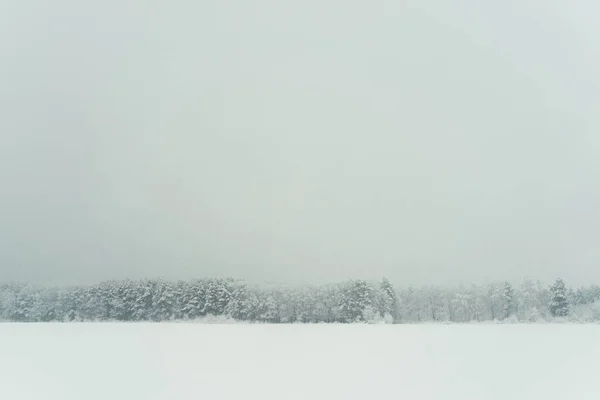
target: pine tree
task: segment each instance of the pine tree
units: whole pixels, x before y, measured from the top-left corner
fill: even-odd
[[[278,322],[279,318],[279,310],[274,297],[272,293],[265,292],[261,294],[259,301],[259,310],[258,317],[260,321],[264,322],[273,323]]]
[[[186,319],[194,319],[200,317],[205,306],[206,290],[207,283],[206,280],[196,279],[189,283],[185,287],[185,296],[182,302],[183,306],[182,313]]]
[[[225,314],[230,317],[239,320],[245,320],[249,319],[249,318],[246,306],[247,302],[247,286],[245,282],[236,282],[232,287],[231,298],[225,309]]]
[[[180,280],[175,285],[173,289],[174,293],[173,294],[174,298],[173,309],[173,318],[177,320],[183,319],[184,315],[183,314],[185,287],[185,282]]]
[[[373,305],[373,288],[366,282],[362,280],[356,280],[347,284],[342,293],[341,298],[340,311],[345,322],[355,322],[364,320],[364,310],[368,307]]]
[[[137,281],[137,288],[135,297],[135,301],[133,302],[132,307],[131,313],[133,320],[140,321],[149,320],[151,315],[152,305],[153,290],[151,281],[147,280]]]
[[[503,314],[502,299],[502,295],[503,287],[501,283],[492,283],[488,285],[488,296],[489,310],[492,321],[493,320],[501,319]]]
[[[204,315],[220,315],[224,314],[231,297],[231,293],[228,287],[228,280],[220,279],[211,279],[208,284],[205,297],[205,303],[201,313]]]
[[[380,288],[383,293],[383,301],[382,308],[381,312],[382,316],[389,315],[392,317],[395,322],[398,318],[398,302],[396,293],[394,288],[390,282],[385,278],[383,278],[380,284]]]
[[[566,317],[569,313],[569,304],[567,296],[567,290],[565,285],[562,279],[558,278],[554,284],[550,288],[550,292],[549,309],[552,316],[557,317]]]
[[[515,298],[515,294],[511,284],[509,282],[505,282],[504,288],[502,292],[502,297],[504,312],[504,319],[508,318],[515,314],[516,309]]]
[[[152,316],[153,321],[162,321],[169,320],[173,316],[174,300],[174,291],[172,283],[161,280],[155,282],[154,288],[152,308],[153,311]]]

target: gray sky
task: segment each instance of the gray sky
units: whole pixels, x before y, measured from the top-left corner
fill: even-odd
[[[150,1],[0,0],[0,280],[25,279],[37,282],[86,282],[111,278],[163,276],[173,278],[222,275],[293,282],[388,277],[398,284],[477,282],[527,276],[548,280],[560,275],[572,283],[600,282],[600,82],[599,9],[595,1],[312,1]]]

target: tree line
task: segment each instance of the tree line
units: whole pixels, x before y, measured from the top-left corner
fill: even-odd
[[[174,282],[158,279],[107,281],[96,285],[65,287],[38,287],[26,284],[0,284],[0,320],[21,322],[82,321],[155,321],[194,320],[209,316],[222,316],[241,321],[269,323],[348,323],[359,322],[382,323],[456,322],[460,323],[492,321],[533,322],[566,319],[585,322],[600,321],[600,286],[593,286],[571,289],[559,278],[550,288],[527,279],[516,287],[507,282],[484,285],[460,285],[456,287],[427,286],[397,289],[386,279],[376,282],[353,280],[337,284],[272,287],[253,285],[234,279],[209,278]]]

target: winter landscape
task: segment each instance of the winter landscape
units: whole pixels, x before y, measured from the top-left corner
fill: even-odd
[[[24,284],[0,285],[0,320],[17,322],[124,321],[195,321],[267,323],[396,323],[451,322],[455,323],[482,322],[526,323],[543,322],[600,322],[600,286],[592,285],[575,289],[567,287],[561,278],[548,287],[528,279],[515,288],[510,282],[496,283],[485,285],[460,285],[456,287],[437,287],[433,286],[397,288],[385,278],[378,282],[355,280],[329,285],[262,286],[248,284],[241,280],[211,278],[173,282],[161,279],[109,281],[96,285],[68,287],[40,287]]]
[[[600,400],[600,112],[600,7],[596,1],[376,0],[372,1],[262,0],[142,1],[0,0],[0,400],[383,400]]]
[[[0,325],[0,398],[19,400],[196,399],[201,395],[213,399],[363,399],[393,395],[411,399],[595,399],[597,391],[595,366],[600,355],[600,325],[584,322],[599,322],[599,286],[568,288],[560,278],[547,287],[527,279],[515,288],[510,282],[450,287],[397,288],[386,279],[376,282],[357,280],[322,286],[255,286],[238,280],[213,278],[174,282],[164,280],[108,281],[98,285],[70,287],[37,287],[21,283],[0,286],[0,313],[5,322]]]

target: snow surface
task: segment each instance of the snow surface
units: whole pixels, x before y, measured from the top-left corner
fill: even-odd
[[[469,399],[600,399],[600,325],[252,325],[162,324],[0,324],[0,399],[73,400],[123,400],[252,399],[375,399],[379,398],[464,400]]]

